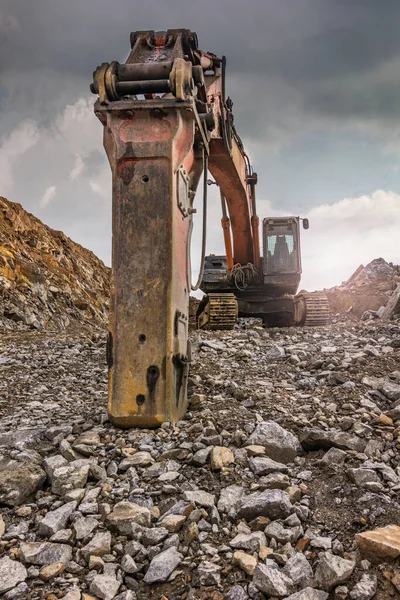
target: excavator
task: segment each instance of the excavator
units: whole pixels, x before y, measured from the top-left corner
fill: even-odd
[[[296,293],[300,281],[301,265],[299,240],[300,220],[297,216],[263,219],[263,257],[260,250],[260,225],[256,210],[255,188],[257,179],[234,124],[232,102],[225,94],[226,58],[199,50],[196,33],[184,28],[158,32],[151,30],[132,32],[130,38],[131,50],[125,63],[104,63],[94,71],[91,91],[98,96],[93,109],[103,126],[103,141],[112,172],[112,263],[113,283],[107,351],[109,380],[108,411],[111,422],[120,427],[157,427],[164,421],[176,422],[183,417],[187,407],[187,388],[191,351],[188,335],[189,294],[192,290],[201,289],[206,295],[200,304],[197,316],[198,328],[233,329],[238,315],[261,317],[266,325],[325,325],[329,320],[328,302],[321,294]],[[207,189],[214,182],[220,190],[225,256],[206,256]],[[195,286],[191,281],[190,241],[193,227],[194,199],[201,180],[203,197],[203,232],[201,269]],[[309,227],[305,218],[302,226]]]

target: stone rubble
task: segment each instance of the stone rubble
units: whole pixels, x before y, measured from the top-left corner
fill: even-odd
[[[55,231],[24,210],[20,204],[14,203],[0,196],[0,324],[8,329],[19,329],[25,325],[33,329],[58,331],[68,328],[77,328],[89,325],[94,328],[102,328],[107,324],[111,283],[111,270],[91,252],[73,241],[60,231]]]
[[[330,552],[326,552],[320,559],[316,570],[315,577],[317,583],[319,587],[326,591],[329,591],[335,587],[347,581],[354,571],[356,564],[354,561],[344,559],[339,556],[334,555]]]
[[[27,571],[25,567],[19,561],[11,560],[8,556],[4,556],[4,557],[0,559],[0,595],[11,590],[18,586],[18,584],[25,582],[27,575]]]
[[[371,600],[375,596],[377,589],[377,579],[376,575],[372,574],[363,574],[359,581],[350,592],[350,600]]]
[[[232,332],[192,332],[192,364],[189,381],[189,412],[179,423],[165,423],[155,430],[116,429],[106,415],[107,371],[105,360],[105,335],[92,329],[62,333],[2,328],[0,343],[0,600],[269,600],[366,600],[396,597],[399,591],[398,562],[400,555],[400,469],[397,456],[400,448],[400,322],[364,321],[354,323],[338,320],[324,329],[263,329],[257,320],[242,321]]]
[[[254,571],[253,578],[253,583],[258,590],[268,596],[287,597],[291,589],[293,584],[292,580],[283,573],[279,569],[273,562],[272,565],[268,566],[264,564],[259,564]]]

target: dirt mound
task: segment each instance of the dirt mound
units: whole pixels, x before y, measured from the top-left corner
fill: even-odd
[[[400,267],[388,263],[382,258],[378,258],[373,260],[365,266],[360,265],[350,278],[339,286],[329,289],[324,290],[330,305],[331,314],[351,312],[358,317],[361,317],[365,311],[377,311],[380,307],[385,306],[388,302],[400,281]]]
[[[10,321],[23,323],[37,329],[56,330],[87,325],[104,327],[107,323],[111,280],[109,268],[91,252],[74,242],[63,233],[52,229],[24,210],[22,206],[0,197],[0,321],[10,326]]]

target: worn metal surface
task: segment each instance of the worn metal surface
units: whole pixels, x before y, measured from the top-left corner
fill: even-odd
[[[200,62],[193,54],[195,47],[195,35],[185,29],[166,32],[138,32],[131,37],[132,51],[125,66],[114,63],[105,63],[95,71],[92,90],[100,96],[94,109],[104,128],[104,146],[111,166],[113,186],[113,237],[112,248],[113,290],[107,351],[109,371],[108,415],[116,425],[154,427],[165,421],[175,422],[184,416],[187,399],[187,381],[190,359],[188,335],[188,309],[190,286],[189,242],[193,209],[193,200],[208,148],[207,128],[200,119],[196,107],[191,63],[182,58],[192,52],[194,62]],[[160,99],[149,92],[159,90],[160,82],[174,92]],[[121,90],[131,95],[135,89],[146,93],[143,99],[121,96]]]
[[[182,417],[186,408],[186,391],[190,350],[188,346],[188,303],[190,288],[189,244],[194,196],[207,154],[209,167],[225,196],[230,218],[225,213],[222,222],[230,272],[238,274],[238,269],[250,270],[258,278],[260,259],[258,220],[255,210],[255,176],[233,124],[232,102],[224,96],[225,59],[198,50],[196,33],[184,29],[163,32],[141,31],[131,34],[131,51],[124,66],[117,62],[103,63],[95,72],[91,91],[99,95],[94,110],[104,126],[104,144],[113,173],[113,293],[107,354],[109,367],[109,416],[116,425],[154,427],[166,420],[175,421]],[[210,320],[231,327],[237,316],[237,302],[230,293],[228,298],[216,298],[210,304]]]
[[[105,117],[104,142],[113,172],[113,267],[114,285],[110,323],[109,378],[109,414],[114,423],[123,426],[155,426],[167,420],[177,421],[186,411],[186,389],[190,351],[188,347],[187,328],[190,276],[187,258],[189,229],[191,216],[183,217],[178,205],[179,186],[178,181],[182,164],[193,163],[193,149],[195,126],[192,112],[188,112],[189,106],[183,106],[176,110],[164,110],[144,107],[132,101],[128,114],[126,109],[107,111],[98,107]]]

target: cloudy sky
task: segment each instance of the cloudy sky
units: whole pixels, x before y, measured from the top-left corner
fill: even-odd
[[[235,123],[260,179],[257,192],[259,215],[292,214],[310,218],[310,229],[303,233],[303,287],[314,289],[338,284],[361,264],[380,256],[399,264],[400,260],[400,2],[396,0],[240,0],[142,0],[0,0],[0,194],[18,203],[55,229],[60,229],[110,264],[111,178],[102,143],[102,127],[93,114],[93,97],[88,90],[94,68],[106,60],[124,62],[129,51],[129,31],[185,27],[197,32],[201,49],[228,56],[227,91],[234,101]],[[217,253],[223,251],[218,199],[213,190],[211,200],[208,251]],[[196,272],[199,256],[199,214],[193,252],[193,267]]]

